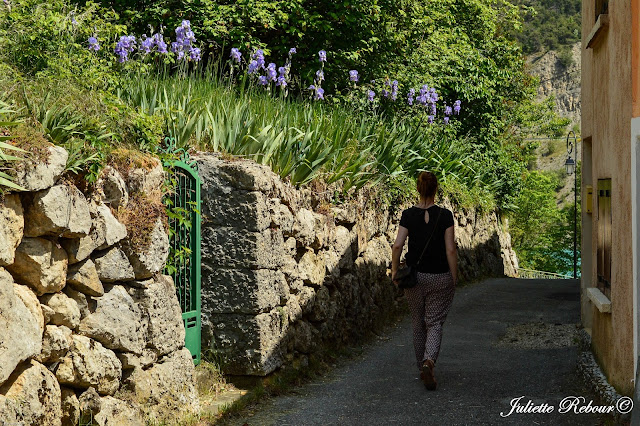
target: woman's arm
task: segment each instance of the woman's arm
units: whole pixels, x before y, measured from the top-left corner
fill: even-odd
[[[457,286],[457,247],[455,242],[454,227],[455,226],[451,226],[445,230],[445,240],[446,254],[448,263],[454,283]]]
[[[392,276],[392,280],[395,275],[399,265],[401,256],[405,241],[408,235],[408,229],[399,225],[397,237],[392,247],[392,270],[391,268]],[[394,279],[394,284],[399,284]]]

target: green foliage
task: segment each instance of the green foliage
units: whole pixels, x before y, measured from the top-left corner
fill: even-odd
[[[573,254],[571,250],[573,244],[574,210],[573,203],[558,208],[556,204],[556,190],[559,183],[557,173],[533,171],[527,174],[522,190],[516,200],[517,209],[511,213],[510,231],[513,247],[517,252],[521,267],[543,271],[567,274],[573,270]],[[578,214],[578,249],[580,242],[580,219]],[[578,212],[581,207],[578,202]]]
[[[386,184],[402,175],[416,176],[419,171],[427,169],[434,170],[443,184],[454,179],[474,187],[476,173],[462,160],[467,153],[463,144],[455,142],[455,127],[431,126],[418,127],[403,121],[391,124],[369,116],[358,117],[338,106],[328,107],[321,104],[304,104],[286,99],[277,99],[251,87],[237,89],[221,84],[218,79],[194,73],[188,79],[181,76],[139,77],[127,81],[118,95],[133,107],[151,117],[160,117],[165,133],[175,138],[179,147],[197,146],[209,150],[251,158],[259,163],[267,164],[283,178],[287,177],[296,185],[308,183],[315,178],[321,178],[328,183],[341,181],[345,191],[369,184]]]
[[[556,207],[555,192],[557,182],[553,175],[537,171],[527,172],[523,186],[516,200],[517,209],[512,214],[512,220],[510,228],[512,243],[521,260],[521,266],[527,268],[545,270],[543,265],[546,261],[546,256],[540,252],[540,248],[547,248],[551,246],[550,231],[560,220],[560,216]]]
[[[522,159],[519,150],[529,150],[523,136],[539,130],[552,131],[561,125],[549,112],[547,104],[539,106],[534,103],[537,82],[526,74],[521,48],[512,38],[522,27],[519,8],[505,0],[448,0],[437,2],[424,2],[413,0],[342,2],[296,0],[292,1],[255,2],[150,0],[105,0],[101,3],[118,11],[122,22],[141,33],[152,27],[166,26],[168,36],[183,18],[190,20],[199,40],[207,40],[205,58],[222,63],[228,58],[230,47],[240,47],[246,60],[258,46],[265,50],[268,62],[283,63],[291,46],[299,50],[293,59],[293,69],[300,78],[289,87],[306,88],[312,81],[312,75],[319,66],[317,52],[322,49],[328,51],[328,61],[325,66],[327,102],[338,104],[358,114],[381,114],[391,122],[400,117],[412,117],[418,124],[427,115],[418,108],[409,108],[404,101],[393,102],[379,98],[385,79],[397,79],[400,83],[400,99],[404,100],[409,88],[418,88],[425,83],[436,88],[446,100],[462,100],[463,112],[453,140],[467,140],[469,160],[484,177],[499,175],[507,169],[515,181],[504,180],[495,186],[501,207],[508,208],[519,186]],[[355,88],[347,82],[350,68],[360,71],[361,83]],[[379,95],[373,105],[366,101],[365,93],[370,87]]]
[[[28,96],[13,96],[24,105],[49,138],[74,150],[69,169],[93,177],[109,151],[121,143],[154,153],[163,136],[173,136],[181,147],[195,146],[252,158],[299,185],[315,179],[341,183],[345,191],[366,185],[383,184],[396,189],[423,169],[435,170],[444,186],[466,202],[477,196],[480,204],[511,208],[534,144],[526,143],[526,135],[540,131],[556,132],[560,125],[547,104],[534,104],[536,81],[526,74],[521,49],[510,36],[522,26],[518,8],[504,0],[446,0],[438,3],[409,0],[349,2],[304,1],[242,2],[151,0],[107,0],[100,2],[15,0],[11,12],[0,11],[0,57],[13,68],[17,79],[40,90],[27,90]],[[173,60],[146,59],[137,54],[124,64],[116,63],[112,48],[119,35],[149,33],[149,25],[169,37],[182,19],[190,19],[198,40],[205,40],[204,58],[221,66],[220,73],[175,67]],[[230,81],[224,64],[233,45],[241,48],[246,60],[255,48],[264,47],[268,60],[281,64],[291,46],[299,49],[293,60],[294,81],[286,101],[252,87],[236,73]],[[435,88],[445,100],[461,99],[463,112],[452,126],[426,126],[426,111],[406,106],[406,91],[426,83]],[[327,105],[301,103],[294,89],[307,87],[318,64],[317,52],[322,49],[329,53],[326,68]],[[363,96],[368,87],[379,93],[386,78],[400,80],[400,94],[398,102],[378,98],[372,105]],[[348,70],[359,69],[361,82],[356,88],[348,84]],[[87,37],[96,36],[102,47],[98,53],[87,50]],[[241,84],[233,88],[227,85],[231,80]],[[43,87],[51,88],[52,94],[46,96]]]
[[[116,35],[124,31],[125,27],[114,23],[118,16],[114,11],[101,8],[95,3],[89,1],[83,9],[72,6],[65,0],[40,1],[36,0],[12,0],[10,11],[0,7],[0,55],[10,64],[16,67],[23,73],[30,76],[38,75],[64,79],[73,78],[86,87],[105,88],[118,84],[117,76],[112,72],[113,62],[107,58],[111,53]],[[87,39],[95,35],[103,45],[98,55],[87,49]]]
[[[22,159],[22,158],[11,153],[18,153],[25,151],[7,142],[13,138],[7,132],[2,132],[3,129],[10,129],[18,125],[18,121],[12,118],[15,113],[14,109],[10,105],[5,102],[0,100],[0,194],[7,189],[16,189],[20,190],[24,188],[14,183],[10,173],[12,169],[11,164]]]
[[[581,0],[513,0],[514,4],[519,5],[522,9],[524,17],[523,31],[514,35],[522,45],[525,55],[549,49],[555,50],[561,47],[571,45],[579,41],[581,36]]]

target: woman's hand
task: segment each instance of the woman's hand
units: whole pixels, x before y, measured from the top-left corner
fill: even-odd
[[[401,255],[404,245],[406,239],[408,235],[408,229],[403,227],[399,225],[398,234],[394,243],[392,247],[392,260],[391,277],[394,285],[398,286],[399,282],[394,279],[399,265],[400,265],[400,259]]]
[[[392,271],[391,278],[392,276],[392,281],[395,286],[399,286],[399,283],[401,283],[397,280],[395,280],[395,276],[396,272],[394,271]]]

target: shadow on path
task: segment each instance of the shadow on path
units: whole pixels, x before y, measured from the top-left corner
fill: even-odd
[[[233,420],[233,424],[264,425],[415,425],[491,425],[495,424],[534,425],[601,425],[599,414],[558,413],[560,400],[569,396],[583,396],[587,402],[595,398],[583,385],[576,372],[577,350],[573,327],[580,322],[579,285],[575,280],[524,280],[504,278],[488,280],[478,284],[457,289],[453,305],[444,327],[443,343],[435,371],[439,384],[437,392],[426,391],[419,379],[413,356],[410,321],[408,317],[387,333],[381,341],[368,347],[360,358],[346,362],[320,380],[297,389],[293,394],[276,398],[258,407],[251,417]],[[514,413],[505,418],[499,414],[511,411],[511,400],[521,396],[523,405],[530,400],[535,404],[548,404],[555,407],[551,414],[534,414]]]

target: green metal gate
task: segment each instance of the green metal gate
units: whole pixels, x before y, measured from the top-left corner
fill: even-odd
[[[189,350],[196,365],[200,363],[201,357],[201,296],[200,292],[201,278],[201,262],[200,243],[201,239],[200,192],[201,183],[197,170],[197,164],[189,159],[188,154],[183,151],[180,160],[172,161],[164,165],[170,169],[172,184],[175,190],[167,196],[166,203],[169,207],[169,225],[171,230],[170,259],[166,272],[173,277],[177,294],[181,307],[186,334],[185,345]]]

